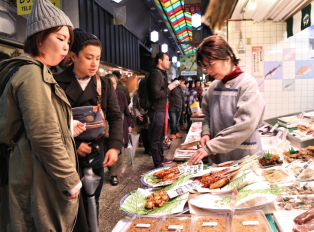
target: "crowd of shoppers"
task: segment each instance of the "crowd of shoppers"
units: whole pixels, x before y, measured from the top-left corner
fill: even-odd
[[[32,9],[27,21],[27,38],[24,45],[25,55],[10,59],[6,54],[0,54],[0,80],[4,79],[12,69],[17,70],[7,84],[1,97],[0,106],[5,113],[0,115],[0,144],[8,144],[12,147],[8,169],[8,181],[1,187],[0,214],[0,231],[89,231],[88,195],[81,181],[84,176],[84,170],[90,168],[100,178],[100,182],[94,194],[96,200],[97,214],[99,210],[99,199],[103,185],[104,167],[110,168],[111,185],[118,185],[126,148],[128,144],[132,118],[129,108],[131,100],[128,88],[121,83],[122,77],[120,71],[115,71],[103,77],[96,74],[99,68],[102,48],[100,40],[96,36],[78,28],[73,30],[73,26],[69,18],[48,0],[34,0]],[[189,122],[192,110],[188,107],[195,101],[201,101],[203,91],[197,81],[195,90],[186,83],[183,76],[178,77],[177,82],[168,84],[167,72],[170,62],[167,54],[161,52],[156,55],[156,67],[147,78],[147,89],[150,106],[147,110],[141,107],[139,91],[134,92],[132,109],[135,123],[140,129],[141,136],[146,153],[152,156],[155,167],[163,167],[163,163],[171,163],[163,154],[164,125],[167,101],[169,101],[169,107],[171,138],[181,138],[178,128],[179,121],[182,129],[185,114]],[[10,142],[19,134],[18,140],[14,145]],[[67,65],[59,65],[62,60],[67,60]],[[95,135],[96,129],[102,133]],[[82,113],[74,115],[77,110]]]

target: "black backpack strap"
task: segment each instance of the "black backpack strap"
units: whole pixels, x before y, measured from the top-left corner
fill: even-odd
[[[10,79],[19,69],[21,67],[27,64],[31,64],[32,62],[25,61],[18,64],[13,68],[12,68],[8,74],[5,78],[4,82],[0,89],[0,95],[1,97],[7,84]],[[25,130],[24,125],[24,123],[23,123],[15,136],[13,138],[11,146],[10,144],[11,148],[12,148],[17,141],[18,143],[18,141],[20,137],[24,131]]]

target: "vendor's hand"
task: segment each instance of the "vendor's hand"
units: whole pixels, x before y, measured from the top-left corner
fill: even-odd
[[[92,152],[92,148],[88,145],[92,143],[90,142],[88,143],[82,142],[77,150],[78,155],[82,157],[86,157],[86,155],[91,153]]]
[[[74,122],[73,125],[73,136],[75,137],[79,135],[84,131],[86,130],[85,124],[82,123],[78,121],[76,122]]]
[[[204,148],[200,148],[202,149],[198,149],[192,156],[188,162],[188,165],[198,164],[203,158],[209,155],[205,150]]]
[[[171,82],[168,86],[168,87],[170,90],[171,91],[179,85],[181,84],[179,83],[176,85],[175,85],[172,83]]]
[[[143,117],[144,116],[140,115],[138,116],[140,121],[143,121]]]
[[[116,149],[112,148],[110,149],[109,149],[105,156],[103,163],[103,167],[110,167],[112,166],[117,162],[118,158],[119,151]]]
[[[201,139],[200,138],[201,146],[204,147],[208,141],[210,141],[210,139],[209,135],[203,135]]]
[[[68,192],[67,198],[69,199],[73,199],[78,198],[80,191],[79,189],[77,192],[72,195],[69,193]]]
[[[129,127],[128,130],[130,134],[132,131],[132,127]]]

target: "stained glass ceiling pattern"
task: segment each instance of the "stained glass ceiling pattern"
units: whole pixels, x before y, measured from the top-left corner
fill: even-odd
[[[187,42],[191,41],[192,43],[192,36],[193,30],[191,22],[192,18],[192,16],[190,12],[184,12],[184,0],[155,0],[160,9],[164,11],[167,14],[163,14],[166,19],[167,17],[167,25],[171,24],[171,28],[172,28],[175,34],[178,41],[181,42]],[[188,44],[181,44],[181,46],[185,54],[195,53],[196,52],[196,48]]]

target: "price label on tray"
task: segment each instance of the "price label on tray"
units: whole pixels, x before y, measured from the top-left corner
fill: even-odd
[[[298,178],[308,167],[312,165],[313,161],[313,159],[310,159],[299,171],[295,174],[295,178]]]
[[[289,149],[290,147],[291,142],[287,140],[283,141],[281,141],[277,147],[276,149],[278,153],[282,153]]]
[[[166,181],[164,182],[159,183],[156,185],[154,185],[154,188],[164,186],[166,186],[171,184],[175,181]]]
[[[178,166],[178,171],[179,169],[180,174],[185,173],[185,171],[187,167],[187,163],[185,163],[183,164]]]
[[[200,187],[203,185],[198,181],[191,181],[184,184],[173,189],[167,191],[167,193],[170,199],[171,199],[184,194],[193,189],[195,189]]]
[[[151,224],[137,224],[136,227],[145,228],[149,228]]]
[[[250,225],[259,225],[259,222],[257,221],[243,221],[243,225],[245,226]]]
[[[212,227],[216,227],[218,224],[218,222],[205,222],[201,225],[204,227],[208,227],[211,226]]]
[[[191,166],[188,165],[185,170],[185,173],[183,174],[187,175],[192,174],[196,174],[203,170],[204,163],[203,165],[203,163],[199,163],[199,164]]]
[[[183,230],[183,225],[179,226],[181,225],[169,225],[168,229],[171,230],[175,230],[179,229]]]
[[[270,132],[274,132],[275,130],[275,128],[276,130],[279,125],[277,122],[272,128],[270,131]]]

